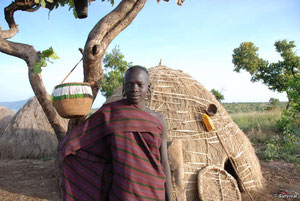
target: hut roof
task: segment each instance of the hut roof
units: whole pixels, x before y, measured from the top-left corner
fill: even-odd
[[[57,139],[54,132],[45,115],[40,105],[35,97],[27,102],[15,115],[11,120],[6,129],[0,137],[0,158],[3,159],[10,158],[14,159],[29,158],[36,158],[45,157],[53,155],[56,151],[57,145]],[[67,127],[67,120],[63,120],[64,122],[64,126]]]
[[[0,105],[0,136],[1,136],[3,132],[9,123],[10,121],[13,117],[15,113],[15,112],[12,111],[5,107],[1,107]]]

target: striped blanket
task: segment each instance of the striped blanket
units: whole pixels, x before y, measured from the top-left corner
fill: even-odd
[[[134,105],[130,105],[126,100],[122,100],[106,104],[84,122],[76,128],[64,139],[60,145],[60,152],[62,160],[62,184],[63,200],[72,200],[86,201],[93,200],[97,201],[106,200],[139,201],[148,200],[165,200],[165,175],[162,169],[160,158],[160,151],[162,126],[159,120],[152,115],[141,110]]]

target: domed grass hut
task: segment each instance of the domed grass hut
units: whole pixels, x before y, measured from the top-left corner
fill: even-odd
[[[257,190],[262,187],[262,175],[259,162],[254,150],[248,138],[233,121],[225,109],[208,90],[207,90],[197,81],[180,70],[171,69],[160,65],[149,70],[151,85],[151,98],[147,102],[148,106],[153,110],[161,113],[165,116],[168,127],[168,141],[169,159],[173,177],[173,192],[174,200],[206,200],[204,194],[206,193],[210,200],[240,200],[240,196],[233,197],[235,187],[238,191],[251,190]],[[200,174],[208,167],[215,167],[210,169],[210,174],[214,176],[218,175],[221,178],[220,170],[226,172],[234,181],[231,186],[227,186],[227,196],[221,181],[221,179],[214,179],[215,187],[220,188],[216,194],[213,190],[214,186],[201,186],[201,182],[208,173]],[[209,105],[215,105],[217,110],[216,115],[210,116],[211,122],[216,129],[208,131],[204,124],[202,117],[206,113]],[[116,90],[112,96],[107,99],[108,103],[122,98],[122,87]],[[217,199],[218,192],[223,198]]]
[[[13,117],[15,113],[15,112],[12,111],[5,107],[0,106],[0,135],[1,135]]]
[[[47,119],[40,105],[35,97],[27,102],[13,117],[3,133],[0,136],[0,159],[28,159],[26,158],[35,159],[46,157],[53,156],[56,151],[58,142],[55,134],[53,129]],[[64,125],[67,129],[67,120],[63,119]]]

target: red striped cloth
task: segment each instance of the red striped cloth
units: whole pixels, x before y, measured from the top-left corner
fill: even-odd
[[[75,129],[64,139],[60,145],[60,152],[63,160],[62,165],[62,184],[63,200],[75,200],[86,201],[93,200],[97,201],[108,200],[136,201],[151,200],[165,200],[165,174],[163,173],[160,158],[160,152],[162,125],[158,119],[152,115],[141,110],[134,105],[129,104],[126,100],[122,100],[105,105]]]

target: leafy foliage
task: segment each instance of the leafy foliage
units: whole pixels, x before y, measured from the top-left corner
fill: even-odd
[[[270,98],[269,102],[273,107],[277,107],[279,104],[279,99],[274,98]]]
[[[234,121],[245,133],[250,139],[256,150],[256,152],[260,159],[269,161],[270,160],[282,160],[295,163],[300,163],[299,152],[300,154],[300,129],[293,124],[292,124],[290,120],[297,122],[296,119],[298,118],[298,126],[299,124],[299,115],[297,118],[292,116],[298,113],[291,114],[291,109],[282,111],[278,110],[264,111],[268,105],[267,103],[226,103],[224,105],[227,111],[230,107],[229,113]],[[284,108],[285,104],[279,103],[280,108]],[[241,111],[238,114],[237,111]]]
[[[267,110],[270,110],[279,109],[279,103],[280,103],[279,99],[274,98],[270,98],[269,101],[269,107],[268,105]]]
[[[224,95],[219,91],[215,89],[211,89],[211,91],[210,91],[216,98],[220,103],[223,99],[224,101]]]
[[[299,134],[297,135],[290,134],[286,134],[284,135],[276,135],[271,138],[266,145],[266,148],[263,154],[264,158],[267,160],[281,159],[290,162],[300,163],[299,155],[300,151],[300,139]]]
[[[33,0],[36,2],[34,3],[40,4],[44,9],[46,6],[46,1],[50,3],[53,3],[53,0]]]
[[[74,8],[74,0],[34,0],[35,2],[36,3],[40,5],[41,7],[46,8],[47,6],[47,5],[51,4],[51,6],[47,7],[51,10],[54,8],[62,7],[67,6],[69,6],[69,10],[72,10],[74,17],[78,19],[77,14]],[[107,0],[113,7],[114,4],[114,0]],[[96,0],[88,0],[89,3]],[[102,2],[104,1],[106,0],[102,0]]]
[[[281,40],[283,41],[278,41],[274,44],[276,51],[280,54],[284,61],[279,61],[276,63],[270,63],[267,61],[260,58],[257,52],[260,49],[251,42],[245,42],[240,44],[240,47],[233,49],[233,57],[232,61],[235,67],[233,71],[240,72],[240,70],[244,70],[250,73],[252,82],[262,81],[270,89],[274,91],[282,92],[286,92],[289,100],[290,100],[289,88],[290,86],[290,80],[295,78],[299,79],[300,73],[300,57],[296,55],[293,51],[294,46],[294,41],[287,42],[286,40]]]
[[[41,73],[42,69],[42,67],[46,67],[47,66],[47,62],[51,62],[51,63],[53,62],[49,59],[57,60],[55,59],[59,59],[59,58],[55,52],[54,51],[52,47],[51,47],[47,49],[43,51],[41,51],[43,52],[39,54],[40,60],[40,61],[35,63],[33,69],[34,67],[34,73],[37,74]]]
[[[101,88],[100,90],[102,94],[106,97],[108,97],[112,94],[114,90],[121,86],[124,78],[124,75],[127,69],[132,66],[132,63],[124,60],[124,56],[120,51],[119,47],[117,45],[112,51],[111,53],[107,53],[104,58],[103,60],[104,66],[104,73]]]
[[[244,70],[250,73],[252,82],[261,81],[268,86],[269,89],[280,92],[286,92],[289,100],[288,109],[284,110],[280,119],[276,121],[279,133],[267,141],[266,148],[264,152],[264,157],[269,160],[278,159],[295,162],[300,162],[299,158],[296,158],[300,151],[300,70],[300,58],[292,49],[296,47],[293,41],[281,40],[283,41],[276,41],[274,45],[278,53],[279,53],[283,60],[276,63],[270,63],[260,58],[257,53],[258,49],[253,43],[249,42],[242,43],[239,48],[234,49],[233,60],[235,67],[234,71],[240,72],[240,70]],[[276,100],[270,99],[270,104],[277,104]]]

